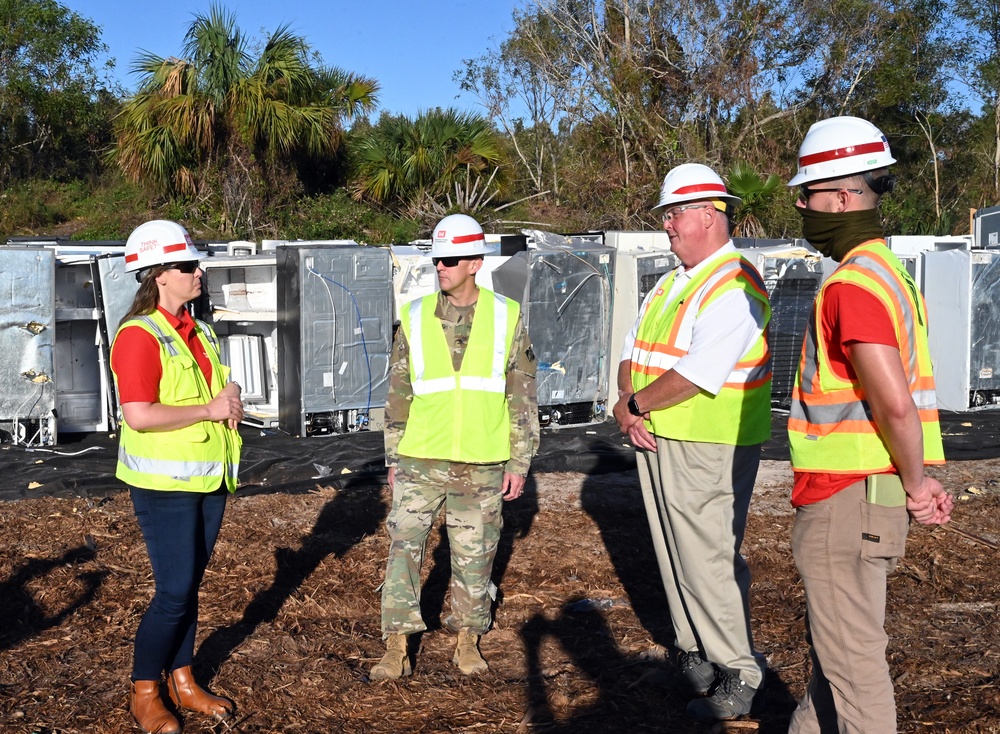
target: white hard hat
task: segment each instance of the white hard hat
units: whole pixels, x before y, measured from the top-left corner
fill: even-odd
[[[659,200],[653,211],[663,207],[686,202],[705,199],[715,199],[730,205],[740,204],[741,198],[729,194],[722,179],[710,167],[696,163],[688,163],[677,166],[667,173],[661,187]]]
[[[196,249],[186,229],[178,223],[167,220],[153,220],[138,226],[128,237],[125,248],[125,272],[137,271],[157,265],[202,259],[204,255]]]
[[[496,248],[486,246],[484,230],[475,219],[467,215],[461,214],[455,214],[444,217],[433,229],[431,258],[473,256],[484,255]]]
[[[788,182],[788,186],[795,186],[816,181],[847,176],[886,167],[896,162],[892,155],[886,138],[879,129],[865,119],[849,116],[840,116],[814,123],[807,132],[798,152],[798,173]]]

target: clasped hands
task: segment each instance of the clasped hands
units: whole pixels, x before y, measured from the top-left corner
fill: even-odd
[[[634,416],[628,409],[628,400],[634,393],[619,389],[619,399],[613,409],[613,415],[622,433],[628,437],[633,446],[642,450],[656,451],[656,445],[655,438],[645,426],[645,421],[650,417],[648,411],[641,416]]]

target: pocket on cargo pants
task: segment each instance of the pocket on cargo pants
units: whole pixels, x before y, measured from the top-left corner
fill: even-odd
[[[888,507],[861,501],[862,524],[861,558],[865,560],[883,560],[887,562],[887,572],[893,571],[905,552],[905,545],[909,522],[909,517],[905,507]]]

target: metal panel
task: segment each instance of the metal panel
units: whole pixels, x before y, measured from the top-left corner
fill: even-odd
[[[98,295],[109,345],[113,340],[121,321],[131,306],[138,288],[138,284],[133,273],[125,273],[124,255],[104,255],[96,258],[98,285]]]
[[[384,404],[388,385],[388,364],[391,347],[393,316],[392,266],[389,249],[354,245],[314,245],[301,243],[277,248],[278,289],[279,375],[281,402],[278,427],[294,435],[337,433],[362,427],[357,421]]]
[[[265,382],[265,368],[263,342],[263,336],[248,334],[234,334],[220,338],[223,363],[231,368],[231,380],[239,384],[242,390],[241,397],[244,402],[267,401],[267,386]]]
[[[101,352],[101,343],[96,319],[56,320],[55,366],[55,382],[57,390],[56,411],[59,420],[59,432],[64,433],[102,431],[108,430],[108,408]]]
[[[737,249],[766,249],[776,247],[782,247],[796,244],[796,239],[774,239],[762,238],[740,237],[733,237],[732,242]]]
[[[56,413],[59,418],[59,430],[64,433],[102,431],[108,429],[108,409],[106,364],[99,324],[100,315],[95,273],[96,264],[92,255],[73,252],[62,253],[56,249],[57,262],[55,272],[55,301],[56,331],[55,354]]]
[[[0,269],[0,293],[4,294],[0,307],[0,352],[5,356],[0,362],[0,424],[18,441],[47,444],[55,442],[54,419],[56,392],[54,379],[55,305],[55,254],[49,250],[33,248],[4,247],[0,255],[3,265]]]
[[[971,269],[970,320],[971,342],[969,381],[970,385],[970,406],[975,407],[1000,404],[1000,298],[1000,252],[971,252]]]
[[[642,301],[662,276],[674,269],[679,263],[678,258],[671,252],[664,250],[654,251],[624,250],[619,247],[615,260],[614,287],[610,357],[608,361],[608,385],[614,387],[617,383],[617,373],[626,337],[636,322]]]
[[[97,294],[100,315],[99,324],[107,409],[113,426],[117,425],[120,409],[117,387],[110,366],[110,349],[119,326],[134,300],[138,285],[133,273],[125,273],[124,254],[103,254],[95,258]]]
[[[773,246],[775,247],[745,249],[740,252],[755,266],[762,277],[768,292],[771,308],[771,318],[768,329],[769,345],[772,356],[772,405],[783,408],[790,406],[792,391],[813,302],[821,284],[825,280],[823,258],[817,253],[795,245]]]
[[[925,252],[924,257],[924,294],[928,312],[928,337],[935,379],[938,407],[946,410],[963,411],[969,408],[971,361],[971,252],[957,251]]]

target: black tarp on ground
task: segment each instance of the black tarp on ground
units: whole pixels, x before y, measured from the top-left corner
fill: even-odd
[[[301,439],[274,432],[265,435],[258,430],[243,429],[244,445],[240,476],[243,492],[300,492],[323,486],[385,481],[381,432],[371,432]],[[39,496],[79,496],[102,497],[123,490],[123,485],[114,478],[118,438],[103,434],[79,434],[60,437],[60,446],[31,450],[9,444],[0,445],[0,501]],[[532,463],[533,473],[565,471],[598,474],[628,470],[635,466],[633,451],[612,423],[596,425],[543,430],[539,454]],[[941,413],[946,457],[949,461],[1000,458],[1000,409],[968,413]],[[789,460],[785,430],[786,414],[774,413],[772,439],[763,445],[764,460]]]

